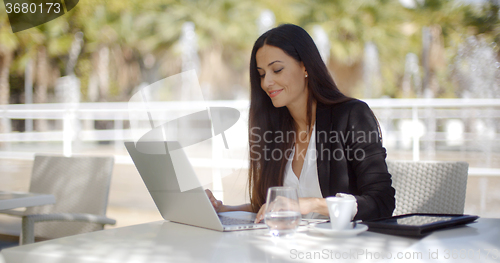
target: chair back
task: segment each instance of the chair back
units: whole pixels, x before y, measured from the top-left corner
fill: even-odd
[[[388,172],[392,175],[392,185],[396,190],[396,208],[393,215],[398,215],[412,213],[431,213],[454,214],[463,214],[465,201],[468,172],[468,163],[464,162],[421,161],[393,161],[387,160]]]
[[[75,157],[69,157],[37,154],[34,161],[30,186],[30,192],[55,195],[56,203],[52,205],[40,206],[27,208],[26,214],[80,213],[84,213],[105,216],[107,207],[108,197],[114,161],[114,157],[73,156]],[[34,236],[48,238],[54,238],[104,229],[102,225],[93,223],[77,222],[39,222],[36,226]]]

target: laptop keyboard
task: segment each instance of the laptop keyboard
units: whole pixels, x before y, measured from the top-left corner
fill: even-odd
[[[225,225],[233,225],[248,224],[252,224],[255,222],[252,220],[241,219],[229,217],[219,216],[220,219],[222,224]]]

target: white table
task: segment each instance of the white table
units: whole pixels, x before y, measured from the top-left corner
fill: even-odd
[[[55,204],[55,196],[48,194],[41,194],[18,192],[0,191],[0,210],[7,210],[16,208],[36,206],[51,204]]]
[[[446,261],[446,250],[449,250],[450,262],[479,262],[478,249],[481,257],[480,262],[499,262],[492,257],[500,257],[500,219],[481,219],[477,222],[461,228],[438,231],[422,239],[399,237],[369,232],[365,232],[356,237],[344,238],[335,238],[310,235],[306,227],[301,227],[293,239],[273,239],[267,234],[267,230],[253,230],[224,233],[165,221],[156,222],[89,233],[1,250],[5,263],[18,262],[151,262],[233,262],[239,263],[252,262],[360,262],[391,261],[386,259],[382,260],[381,256],[404,257],[408,256],[417,257],[410,262],[426,261],[439,262],[435,260],[429,260],[429,254],[437,251],[440,261]],[[453,249],[475,250],[476,254],[462,261],[453,259]],[[489,259],[485,258],[488,249],[490,250]],[[317,257],[313,261],[306,257]]]

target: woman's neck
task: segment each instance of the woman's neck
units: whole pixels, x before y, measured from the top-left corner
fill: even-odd
[[[313,101],[311,112],[311,123],[308,122],[307,117],[307,99],[306,102],[299,105],[295,105],[294,107],[288,107],[288,109],[292,117],[293,118],[297,128],[296,132],[300,132],[305,131],[310,132],[315,121],[316,115],[316,107],[317,105],[315,101]]]

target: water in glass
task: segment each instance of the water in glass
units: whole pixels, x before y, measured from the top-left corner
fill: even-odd
[[[266,206],[265,222],[269,229],[272,236],[277,236],[281,237],[286,236],[292,236],[295,232],[300,223],[301,219],[297,192],[295,188],[287,187],[271,187],[268,191]]]

